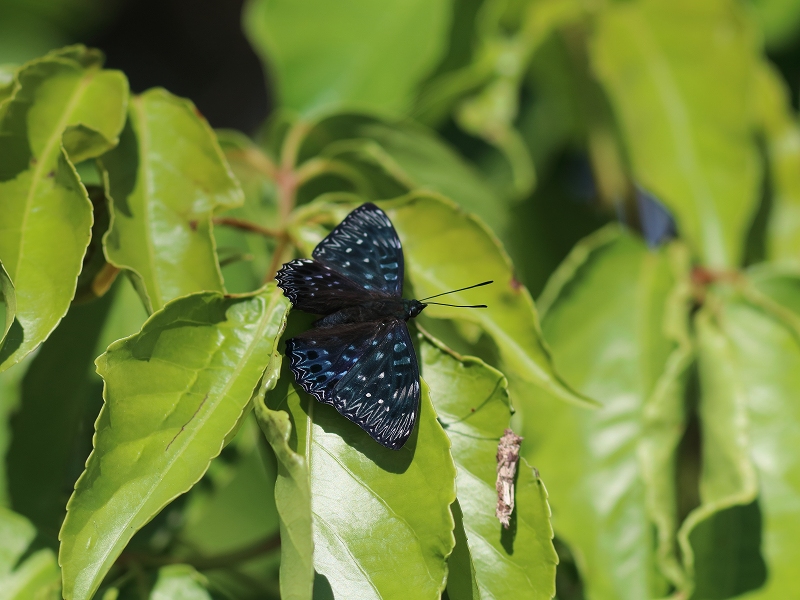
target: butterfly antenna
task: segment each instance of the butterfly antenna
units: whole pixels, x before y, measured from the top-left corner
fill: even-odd
[[[446,306],[450,307],[469,308],[487,308],[487,305],[458,305],[439,303],[431,302],[427,302],[424,304],[437,305]]]
[[[421,299],[420,302],[424,302],[426,300],[454,293],[487,285],[493,283],[493,280],[488,280],[477,284],[462,288],[438,294]],[[482,305],[476,305],[475,307],[485,307]],[[428,303],[431,304],[440,304],[438,303]],[[445,305],[448,306],[457,306],[455,305]]]

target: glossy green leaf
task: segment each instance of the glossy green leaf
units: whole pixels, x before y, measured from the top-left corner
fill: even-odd
[[[18,408],[11,421],[12,436],[6,459],[9,492],[13,509],[28,518],[51,543],[55,542],[65,513],[65,506],[80,471],[75,468],[85,462],[88,452],[81,440],[89,436],[85,429],[86,410],[98,406],[100,392],[92,367],[97,354],[96,347],[112,301],[109,296],[91,303],[73,306],[30,363],[22,381]]]
[[[14,365],[48,336],[66,312],[75,292],[77,279],[89,240],[92,221],[91,204],[72,164],[99,155],[115,145],[123,123],[128,90],[123,73],[101,69],[102,54],[75,46],[67,53],[55,53],[27,64],[17,74],[19,89],[8,105],[0,126],[0,194],[4,202],[0,215],[0,258],[16,289],[17,310],[15,323],[0,350],[0,371]]]
[[[547,493],[542,482],[526,462],[521,461],[516,485],[516,503],[512,527],[505,531],[495,515],[497,501],[496,480],[496,458],[498,442],[509,422],[511,414],[506,382],[502,374],[475,358],[454,356],[425,339],[421,342],[422,376],[430,389],[435,408],[452,444],[452,453],[457,469],[458,501],[472,569],[456,568],[451,554],[447,587],[450,600],[490,598],[552,598],[555,593],[555,576],[557,557],[553,546]],[[475,584],[464,586],[474,576]]]
[[[269,409],[265,402],[260,399],[255,405],[255,413],[265,437],[276,455],[278,470],[274,493],[276,508],[279,516],[281,544],[280,585],[281,598],[288,600],[304,600],[312,598],[314,583],[314,549],[310,479],[307,457],[297,451],[297,433],[293,428],[289,412]],[[268,394],[289,393],[294,390],[285,378],[281,384],[281,391],[273,392],[279,379],[273,377],[265,382],[264,390]],[[272,368],[279,371],[282,360],[281,355],[276,353]],[[284,369],[281,373],[282,377],[291,377]]]
[[[3,317],[0,320],[3,324],[2,331],[0,335],[0,348],[2,347],[3,341],[11,326],[15,318],[16,312],[16,296],[13,284],[5,269],[0,262],[0,315]]]
[[[138,289],[151,311],[160,309],[166,302],[182,295],[204,290],[224,291],[215,252],[211,220],[214,211],[238,205],[243,201],[242,190],[228,167],[211,129],[189,101],[176,97],[161,89],[154,89],[132,98],[126,126],[121,135],[119,146],[101,158],[108,180],[108,193],[113,202],[111,227],[105,238],[106,255],[110,262],[133,273]]]
[[[5,600],[56,600],[61,598],[60,574],[54,552],[48,548],[35,549],[33,546],[37,530],[23,517],[5,508],[0,508],[0,599]]]
[[[105,404],[96,423],[94,450],[68,504],[68,514],[61,531],[60,562],[64,572],[65,598],[89,599],[132,536],[174,498],[191,488],[205,472],[212,458],[218,454],[228,433],[233,429],[262,377],[283,326],[288,303],[274,284],[255,296],[227,297],[209,291],[174,300],[151,317],[137,335],[116,342],[97,360],[98,370],[105,382]]]
[[[585,405],[588,401],[571,388],[555,370],[548,350],[542,339],[535,305],[526,288],[516,280],[509,259],[497,239],[475,218],[465,213],[444,198],[426,194],[417,194],[384,205],[403,242],[407,272],[417,297],[424,297],[491,279],[495,283],[484,288],[449,295],[447,301],[454,304],[486,303],[489,308],[475,310],[430,306],[424,314],[437,318],[449,318],[476,323],[490,335],[500,350],[504,370],[513,372],[524,380],[549,390],[563,399]]]
[[[189,565],[178,564],[159,568],[158,577],[150,595],[150,600],[211,600],[211,596],[205,586],[205,578]]]
[[[796,267],[800,266],[800,126],[792,108],[788,90],[779,73],[765,61],[760,65],[757,83],[757,120],[764,133],[768,158],[770,187],[772,196],[768,227],[767,254],[770,260]]]
[[[390,125],[372,121],[355,128],[352,134],[355,139],[331,144],[322,154],[350,150],[360,159],[375,164],[409,191],[426,190],[440,193],[452,199],[465,209],[476,214],[498,235],[502,235],[508,226],[507,205],[483,180],[476,170],[452,149],[430,131],[410,123]]]
[[[752,94],[758,48],[752,30],[737,4],[730,0],[646,0],[642,2],[613,4],[601,13],[592,50],[596,70],[614,105],[637,181],[671,209],[684,236],[704,263],[717,268],[734,268],[740,265],[744,241],[759,197],[760,164],[751,127]]]
[[[281,518],[282,551],[284,539],[291,542],[287,553],[282,555],[281,576],[282,597],[310,598],[309,551],[313,544],[314,591],[338,598],[438,598],[445,585],[447,558],[454,546],[453,521],[449,506],[455,499],[455,472],[448,439],[436,418],[427,387],[423,382],[420,415],[415,431],[402,449],[396,451],[383,448],[353,423],[301,391],[285,360],[280,378],[274,390],[267,392],[266,407],[258,407],[258,416],[279,460],[279,477],[276,487],[276,501]],[[291,561],[292,570],[284,569],[283,561]],[[299,584],[287,580],[290,576],[300,578]]]
[[[659,598],[668,591],[668,580],[680,590],[686,585],[675,554],[676,507],[675,474],[676,450],[683,431],[683,390],[691,353],[686,331],[687,311],[687,257],[676,247],[653,252],[631,234],[607,227],[580,243],[552,278],[544,293],[542,329],[556,361],[579,390],[601,402],[599,409],[587,411],[555,401],[547,395],[518,395],[515,402],[522,409],[524,442],[521,451],[547,482],[555,531],[577,557],[587,600]]]
[[[505,374],[514,374],[524,381],[547,389],[563,399],[586,406],[589,401],[571,388],[555,370],[549,352],[542,339],[535,305],[526,288],[515,278],[510,261],[498,240],[479,220],[463,211],[451,201],[433,193],[419,192],[382,204],[397,230],[403,245],[407,278],[413,283],[416,297],[421,298],[487,280],[493,280],[494,284],[483,288],[448,295],[448,302],[455,304],[487,303],[488,309],[474,310],[431,306],[423,313],[427,317],[454,319],[480,326],[498,345]],[[326,232],[310,224],[299,226],[296,233],[309,254]],[[329,213],[337,224],[354,205],[348,204],[345,209],[324,203],[309,208],[308,219],[317,219],[320,212]]]
[[[345,3],[330,3],[323,0],[251,0],[245,9],[244,26],[251,42],[275,80],[280,107],[297,112],[309,119],[336,111],[353,111],[400,116],[409,110],[415,89],[443,54],[449,24],[451,3],[446,0],[387,0],[377,3],[366,0],[350,0]]]
[[[800,501],[800,460],[793,451],[800,432],[800,415],[796,400],[800,367],[800,280],[795,276],[784,276],[762,272],[756,285],[761,291],[757,293],[719,289],[709,298],[696,320],[699,344],[702,399],[700,409],[703,420],[703,468],[700,486],[702,505],[688,520],[685,529],[685,554],[690,568],[710,570],[716,575],[712,581],[703,582],[707,597],[709,591],[748,592],[746,599],[792,598],[800,595],[800,581],[796,578],[797,548],[800,525],[797,506]],[[702,520],[727,507],[750,504],[756,498],[761,521],[760,541],[760,553],[766,564],[760,576],[747,556],[732,556],[728,564],[720,564],[718,545],[707,549],[705,553],[689,550],[693,528],[702,526]]]

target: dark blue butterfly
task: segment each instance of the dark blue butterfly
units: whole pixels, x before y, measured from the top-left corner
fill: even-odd
[[[393,225],[385,213],[373,204],[367,203],[352,211],[314,250],[312,259],[297,259],[283,265],[276,277],[278,284],[297,310],[325,316],[315,322],[312,329],[287,341],[287,354],[297,381],[304,390],[360,426],[378,442],[391,449],[400,449],[413,431],[419,409],[420,389],[418,364],[406,321],[420,314],[427,304],[421,301],[403,299],[404,260],[401,244]]]

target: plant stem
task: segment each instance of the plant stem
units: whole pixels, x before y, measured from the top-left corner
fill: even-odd
[[[275,238],[279,238],[282,234],[276,230],[267,228],[243,219],[232,217],[215,217],[212,222],[216,225],[221,225],[228,226],[262,235],[266,237]]]
[[[280,547],[280,537],[278,533],[272,536],[240,549],[214,556],[181,557],[177,556],[159,556],[130,552],[123,552],[117,560],[118,563],[136,565],[148,567],[156,567],[174,564],[188,564],[199,570],[206,570],[232,567],[272,551]]]
[[[287,234],[284,234],[280,239],[276,247],[271,259],[270,265],[267,271],[264,283],[271,281],[275,277],[280,266],[283,262],[283,256],[287,249],[289,242],[289,238]]]

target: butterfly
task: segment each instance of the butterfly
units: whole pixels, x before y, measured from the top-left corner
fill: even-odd
[[[420,393],[419,368],[407,321],[418,316],[430,302],[403,298],[404,260],[401,242],[388,216],[374,204],[366,203],[355,209],[313,250],[312,259],[296,259],[284,264],[276,275],[278,284],[295,309],[323,316],[314,323],[312,329],[286,341],[286,353],[298,384],[320,402],[331,405],[341,414],[361,427],[376,441],[390,449],[400,449],[411,435],[419,413]]]

